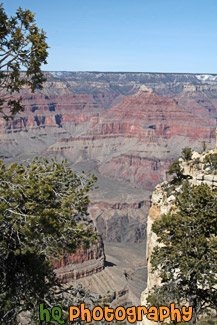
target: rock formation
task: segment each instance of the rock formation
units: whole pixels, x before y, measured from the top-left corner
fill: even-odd
[[[147,305],[147,301],[146,299],[150,291],[155,285],[158,286],[161,281],[157,271],[152,273],[152,268],[150,260],[151,255],[154,248],[157,244],[157,238],[156,234],[152,232],[152,224],[157,220],[164,214],[166,214],[175,209],[175,197],[171,192],[169,195],[165,189],[168,185],[167,181],[156,186],[151,199],[152,204],[149,213],[147,221],[147,236],[146,255],[148,266],[147,286],[145,290],[141,296],[141,305]],[[217,152],[216,150],[210,150],[201,154],[194,152],[190,161],[186,162],[181,158],[179,160],[181,168],[183,168],[183,174],[192,176],[188,181],[194,185],[206,184],[213,189],[217,187],[217,176],[214,171],[212,171],[210,167],[204,164],[204,159],[208,154],[212,154]],[[144,317],[143,321],[138,324],[144,325],[157,324],[153,321],[151,321]],[[178,185],[176,189],[178,191]]]
[[[67,254],[60,260],[53,262],[55,272],[58,278],[65,282],[68,282],[72,280],[76,280],[90,275],[94,274],[103,270],[105,265],[105,260],[104,247],[103,242],[100,236],[98,236],[96,243],[90,245],[88,249],[81,248],[77,249],[75,253]]]
[[[115,203],[110,202],[100,201],[92,202],[89,206],[89,212],[92,219],[95,225],[98,230],[102,235],[103,240],[109,242],[128,242],[137,243],[144,242],[146,231],[146,216],[148,212],[150,205],[150,200],[149,199],[138,202],[129,203],[125,202],[113,202]]]
[[[199,151],[204,140],[210,148],[214,144],[215,135],[217,98],[217,80],[215,75],[129,73],[56,72],[46,73],[47,81],[42,89],[32,95],[26,87],[22,93],[25,112],[21,113],[12,121],[6,122],[0,119],[0,156],[9,163],[21,158],[31,158],[36,155],[49,156],[56,155],[59,159],[67,158],[74,169],[83,169],[96,174],[99,179],[98,185],[100,188],[91,199],[95,208],[91,207],[90,213],[105,240],[139,242],[145,239],[145,220],[149,206],[149,196],[156,185],[166,179],[165,173],[171,160],[179,155],[183,147],[190,146]],[[132,201],[130,193],[135,193]]]

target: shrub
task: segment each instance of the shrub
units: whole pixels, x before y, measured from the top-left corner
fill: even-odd
[[[192,149],[190,147],[186,147],[182,149],[182,155],[181,157],[185,160],[183,161],[187,161],[191,160],[192,156]]]

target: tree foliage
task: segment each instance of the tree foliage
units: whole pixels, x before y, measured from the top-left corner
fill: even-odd
[[[185,160],[183,161],[187,161],[191,160],[192,156],[192,152],[193,153],[191,148],[190,147],[186,147],[182,149],[182,158]]]
[[[175,175],[171,181],[172,184],[181,184],[182,180],[187,178],[187,176],[182,173],[184,172],[183,168],[181,168],[179,160],[173,160],[170,164],[167,173],[169,175]]]
[[[161,219],[155,221],[152,227],[153,232],[157,234],[158,241],[161,245],[154,248],[151,259],[151,263],[153,267],[153,272],[157,270],[162,281],[162,285],[154,288],[148,299],[151,304],[158,305],[168,305],[172,302],[176,302],[179,305],[189,305],[193,307],[193,322],[195,325],[199,315],[204,313],[208,314],[209,310],[213,309],[217,310],[217,292],[216,288],[217,282],[217,212],[217,196],[208,186],[203,184],[198,186],[192,185],[186,180],[179,193],[177,193],[175,202],[177,210],[174,214],[170,213],[163,215]]]
[[[207,145],[205,141],[203,141],[202,144],[202,154],[204,151],[205,153],[207,149]]]
[[[34,14],[27,10],[18,9],[14,17],[8,17],[5,12],[1,3],[0,6],[0,97],[0,114],[6,119],[13,118],[15,114],[24,109],[21,102],[22,98],[18,93],[25,86],[31,87],[30,88],[33,93],[36,88],[42,88],[42,83],[46,81],[40,68],[43,63],[46,64],[46,59],[48,55],[47,48],[46,37],[44,31],[38,28],[35,23]],[[22,69],[26,72],[21,72]]]
[[[50,260],[55,257],[59,257],[83,244],[87,245],[91,241],[96,240],[92,225],[88,218],[87,207],[89,202],[88,193],[93,187],[96,180],[95,176],[83,174],[79,175],[72,172],[65,161],[59,163],[53,158],[50,163],[45,159],[36,158],[32,161],[19,164],[14,163],[8,167],[0,160],[0,256],[1,260],[0,267],[0,320],[6,324],[16,324],[17,315],[22,311],[33,310],[37,304],[37,309],[40,300],[55,304],[58,293],[64,302],[63,290],[55,277]]]
[[[207,155],[206,155],[203,162],[204,162],[205,168],[208,167],[212,170],[210,171],[216,171],[217,169],[217,153],[211,153]]]

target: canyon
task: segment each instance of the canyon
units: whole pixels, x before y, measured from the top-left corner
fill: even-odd
[[[97,174],[99,190],[91,194],[90,213],[104,240],[122,242],[122,241],[139,242],[145,240],[145,221],[150,204],[150,196],[155,186],[166,179],[166,171],[171,160],[179,155],[183,147],[190,146],[194,149],[201,150],[203,140],[211,148],[215,140],[217,96],[217,81],[215,76],[187,74],[115,73],[71,72],[46,72],[47,79],[42,90],[38,90],[33,95],[26,87],[22,91],[23,103],[25,111],[16,116],[14,120],[6,122],[1,118],[0,123],[0,156],[9,163],[21,158],[31,158],[37,155],[67,158],[72,168],[76,170],[84,170]]]
[[[129,268],[129,274],[137,274],[141,268],[146,269],[145,255],[147,218],[151,202],[151,194],[156,185],[167,179],[166,171],[172,159],[179,157],[183,147],[189,146],[200,152],[204,141],[208,149],[214,147],[217,112],[217,75],[186,74],[138,73],[64,72],[45,72],[46,79],[43,89],[31,94],[27,87],[22,90],[22,102],[26,110],[7,122],[0,118],[0,157],[8,164],[21,159],[31,159],[36,155],[47,157],[55,156],[59,160],[66,158],[71,168],[76,172],[94,173],[98,177],[97,188],[90,193],[89,215],[102,239],[87,252],[79,251],[73,254],[55,266],[60,277],[67,281],[75,280],[84,281],[86,276],[97,278],[103,272],[111,272],[114,267],[109,267],[104,256],[103,240],[106,244],[105,251],[109,250],[110,245],[134,245],[143,245],[143,257],[139,255],[142,260],[140,267],[136,264]],[[122,286],[118,288],[119,291],[125,288],[126,281],[123,275],[114,272],[114,278],[123,278]],[[136,291],[135,281],[130,292]],[[144,286],[137,290],[143,291],[146,285],[144,279]]]

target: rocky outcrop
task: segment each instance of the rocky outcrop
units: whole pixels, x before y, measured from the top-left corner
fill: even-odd
[[[112,107],[96,117],[92,117],[84,132],[78,136],[74,137],[63,138],[47,149],[48,153],[57,154],[61,154],[74,161],[89,160],[94,160],[99,162],[96,167],[100,174],[108,177],[128,182],[133,184],[148,191],[152,191],[155,185],[165,179],[165,172],[171,159],[175,157],[181,150],[185,144],[200,147],[202,141],[212,142],[215,135],[216,120],[208,116],[203,119],[193,112],[190,112],[180,105],[173,99],[159,96],[150,89],[145,87],[141,87],[140,91],[133,95],[124,98],[122,102]]]
[[[147,301],[146,299],[148,295],[150,290],[156,285],[156,286],[160,285],[161,281],[157,271],[152,273],[152,267],[150,262],[150,258],[153,250],[157,243],[157,238],[156,234],[152,232],[152,224],[162,216],[162,215],[167,213],[176,209],[175,204],[175,197],[172,193],[168,194],[166,190],[168,187],[168,182],[164,182],[158,185],[157,185],[152,195],[152,199],[151,200],[152,204],[149,213],[147,221],[147,234],[146,255],[148,266],[147,287],[141,296],[141,305],[147,305]],[[210,150],[209,152],[205,152],[201,154],[194,152],[192,156],[192,160],[186,162],[181,158],[179,159],[181,168],[183,169],[183,174],[191,176],[189,182],[195,185],[199,185],[203,183],[211,187],[212,189],[217,188],[217,176],[214,171],[211,170],[210,166],[204,163],[205,157],[209,154],[217,153],[217,150]],[[145,325],[156,324],[144,317],[143,321],[138,324]],[[179,186],[175,189],[178,190]]]
[[[58,278],[65,282],[68,282],[72,280],[76,280],[85,277],[99,272],[103,270],[105,265],[105,258],[103,241],[99,235],[96,242],[90,245],[88,249],[82,248],[77,249],[75,253],[67,254],[60,260],[53,262],[54,269],[56,274]]]
[[[7,130],[15,129],[17,130],[32,127],[54,126],[61,127],[62,124],[69,122],[78,122],[87,119],[86,114],[93,112],[102,112],[106,109],[114,106],[121,101],[124,97],[137,93],[142,85],[146,85],[146,89],[151,89],[160,96],[173,97],[179,102],[180,106],[186,107],[189,112],[200,113],[201,107],[203,107],[203,119],[210,115],[210,109],[214,113],[213,118],[216,113],[216,104],[217,82],[215,76],[209,76],[206,78],[200,75],[184,74],[167,74],[135,73],[100,73],[78,72],[55,72],[44,74],[47,79],[42,90],[37,90],[35,94],[31,94],[27,88],[22,89],[23,104],[25,108],[25,113],[16,118],[14,122],[9,122],[6,126]],[[198,105],[191,107],[191,100],[195,100]],[[79,116],[84,113],[84,116]]]
[[[150,205],[150,200],[146,200],[138,202],[130,203],[122,203],[118,202],[114,203],[102,202],[94,202],[89,205],[89,210],[90,216],[94,222],[97,229],[102,235],[103,240],[109,242],[127,242],[138,243],[143,242],[146,234],[146,218]]]
[[[27,93],[24,93],[22,102],[26,112],[20,114],[13,120],[5,123],[5,128],[1,128],[0,131],[5,133],[14,132],[44,128],[63,128],[69,124],[74,127],[81,123],[88,121],[91,117],[104,110],[103,106],[104,104],[102,96],[83,94],[85,95],[77,95],[65,94],[60,96],[54,94],[50,95],[38,94],[31,95]],[[55,94],[55,87],[53,91]],[[3,127],[3,121],[1,123]]]
[[[186,136],[190,138],[197,139],[204,138],[209,139],[211,136],[210,132],[213,131],[210,127],[214,128],[216,124],[211,118],[205,117],[202,119],[197,116],[194,112],[190,112],[180,105],[173,99],[159,96],[149,89],[142,87],[140,91],[134,95],[129,97],[125,97],[122,102],[103,113],[102,117],[98,120],[92,119],[90,134],[110,135],[125,134],[135,137],[139,137],[140,141],[157,142],[160,137],[167,139],[176,136]]]
[[[98,166],[99,170],[102,175],[126,181],[136,185],[146,190],[153,188],[159,183],[164,180],[166,176],[165,172],[168,168],[170,161],[169,159],[164,159],[150,158],[133,155],[121,154],[120,156],[112,158],[111,160],[105,163]]]

